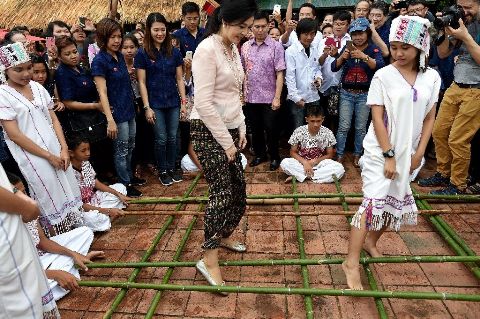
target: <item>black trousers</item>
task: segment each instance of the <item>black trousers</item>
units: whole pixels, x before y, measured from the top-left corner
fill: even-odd
[[[253,148],[257,157],[266,157],[267,153],[266,145],[268,148],[268,154],[271,160],[280,160],[279,151],[279,129],[278,125],[280,112],[279,109],[273,111],[270,104],[246,103],[246,115],[248,118],[251,125],[252,137],[252,142]],[[266,142],[265,139],[265,132],[266,134]]]

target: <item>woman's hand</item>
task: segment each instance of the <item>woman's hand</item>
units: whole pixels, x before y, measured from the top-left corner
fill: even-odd
[[[56,111],[60,112],[65,110],[65,106],[62,102],[58,101],[58,102],[54,104],[54,106],[53,110]]]
[[[129,201],[133,199],[132,198],[127,196],[120,193],[119,192],[117,196],[123,204],[127,206],[129,205]]]
[[[367,55],[363,52],[360,50],[357,49],[352,51],[351,50],[350,57],[356,59],[365,60],[367,57]]]
[[[385,160],[384,169],[384,174],[386,178],[393,180],[395,179],[397,175],[396,166],[396,161],[394,157],[390,158],[386,158]]]
[[[116,208],[109,208],[106,213],[111,219],[112,220],[114,220],[124,215],[124,214],[123,210]]]
[[[116,139],[117,137],[118,131],[117,126],[114,120],[113,119],[107,121],[107,136],[112,139]]]
[[[62,149],[60,155],[60,157],[63,163],[63,170],[66,171],[70,164],[70,157],[67,149]]]
[[[336,46],[332,45],[330,45],[329,48],[330,48],[329,55],[332,57],[336,57],[338,53],[338,48]]]
[[[412,155],[411,160],[410,174],[412,174],[414,170],[415,170],[419,167],[420,167],[422,161],[423,155],[415,153],[415,154]]]
[[[237,147],[236,149],[235,145],[233,145],[225,151],[227,158],[228,162],[231,163],[235,161],[235,159],[237,152]]]
[[[310,178],[312,178],[314,173],[313,170],[313,166],[311,162],[309,161],[304,161],[306,162],[302,163],[305,173],[306,176]]]
[[[55,154],[49,153],[47,160],[55,169],[59,169],[59,170],[63,169],[64,165],[63,159],[60,157],[53,155]]]
[[[246,147],[247,141],[245,134],[240,134],[238,145],[239,145],[239,150],[243,150]]]
[[[102,251],[92,251],[85,256],[79,253],[75,252],[73,252],[73,256],[72,257],[74,261],[75,264],[79,266],[82,270],[87,271],[88,271],[88,267],[85,265],[92,262],[92,259],[97,258],[103,258],[104,256],[104,252]]]
[[[351,55],[350,51],[346,48],[342,54],[341,57],[344,61],[349,59]]]
[[[147,110],[145,112],[146,119],[149,124],[155,124],[156,119],[154,111],[150,108],[147,108]]]

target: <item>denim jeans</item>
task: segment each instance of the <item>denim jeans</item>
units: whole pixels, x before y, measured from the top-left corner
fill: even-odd
[[[177,132],[179,123],[180,107],[175,107],[171,108],[154,109],[156,118],[154,128],[155,156],[159,170],[162,172],[175,169],[175,162],[177,154]]]
[[[302,107],[298,106],[294,101],[288,100],[287,102],[292,118],[294,126],[293,128],[295,129],[303,125],[304,125],[305,121],[306,112],[306,108],[311,105],[315,105],[320,106],[320,100],[308,103],[307,103]]]
[[[130,181],[133,176],[131,164],[133,150],[135,146],[136,125],[135,118],[132,118],[131,120],[120,123],[117,123],[117,127],[118,131],[117,137],[114,141],[114,162],[119,181],[120,182],[125,185],[129,185]]]
[[[336,148],[338,157],[344,155],[346,141],[349,130],[350,129],[353,115],[355,112],[355,127],[354,150],[354,155],[360,156],[363,150],[363,140],[366,134],[367,129],[367,125],[370,109],[366,104],[367,96],[368,92],[362,93],[353,93],[343,90],[340,91],[339,114],[339,124],[336,138],[337,142]]]

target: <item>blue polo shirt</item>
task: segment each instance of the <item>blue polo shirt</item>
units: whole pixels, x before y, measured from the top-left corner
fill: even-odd
[[[380,37],[387,46],[390,47],[389,38],[390,31],[391,25],[392,20],[389,17],[382,26],[376,30]]]
[[[149,57],[144,49],[140,48],[137,53],[134,60],[134,67],[137,69],[142,69],[146,70],[146,83],[150,107],[156,109],[179,107],[180,103],[179,90],[178,92],[176,77],[176,68],[183,64],[183,59],[179,50],[173,47],[172,56],[168,57],[164,54],[156,49],[154,49],[156,54],[154,61]]]
[[[198,29],[197,33],[196,38],[189,32],[187,28],[184,27],[174,32],[174,35],[179,39],[180,45],[180,50],[183,57],[185,57],[187,51],[191,51],[194,53],[198,45],[201,41],[203,38],[205,33],[205,29],[200,27]]]
[[[97,90],[91,74],[81,67],[77,65],[78,72],[73,68],[61,63],[55,73],[55,80],[60,100],[65,101],[76,101],[84,103],[91,103],[98,102],[99,98]]]
[[[125,61],[122,54],[118,52],[116,53],[117,59],[116,59],[104,50],[101,50],[92,61],[91,70],[93,77],[97,76],[105,78],[109,103],[112,109],[112,114],[116,123],[122,123],[130,120],[135,117],[134,98],[130,78]]]

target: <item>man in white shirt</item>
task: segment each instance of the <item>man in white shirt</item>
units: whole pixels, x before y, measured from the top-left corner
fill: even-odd
[[[293,20],[289,20],[286,27],[286,31],[280,38],[281,43],[283,44],[285,48],[289,47],[294,44],[299,42],[298,35],[295,30],[297,26],[297,22]],[[305,3],[300,6],[299,11],[299,22],[304,19],[311,19],[316,20],[316,9],[314,5],[310,3]],[[312,43],[313,46],[317,46],[323,38],[321,31],[316,31],[314,39]]]
[[[286,83],[288,91],[287,102],[293,119],[294,129],[304,124],[305,116],[305,108],[310,104],[320,105],[320,97],[318,91],[323,79],[321,71],[321,67],[318,60],[320,53],[317,46],[313,46],[313,42],[317,31],[317,24],[315,20],[306,18],[300,21],[297,26],[296,31],[299,36],[298,41],[287,49],[285,55],[287,67],[286,76]]]

